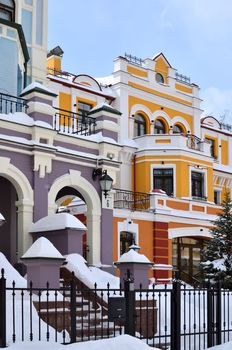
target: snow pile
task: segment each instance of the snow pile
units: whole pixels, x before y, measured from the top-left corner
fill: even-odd
[[[47,258],[60,259],[64,259],[62,255],[60,253],[55,247],[48,239],[44,237],[41,237],[37,239],[22,257],[22,259],[37,258]]]
[[[154,264],[150,262],[148,258],[144,255],[139,253],[132,249],[131,249],[126,253],[125,253],[119,258],[117,263],[135,263],[148,264],[152,264],[150,265]]]
[[[13,280],[15,283],[15,287],[20,289],[14,291],[15,295],[14,300],[14,307],[13,302],[12,290],[7,290],[6,295],[6,304],[7,326],[7,338],[8,346],[12,341],[12,334],[15,333],[16,337],[16,341],[21,340],[22,332],[22,300],[23,298],[24,325],[23,323],[24,331],[24,337],[25,341],[29,341],[30,337],[30,325],[32,324],[33,339],[37,340],[39,337],[39,318],[37,312],[35,308],[32,303],[31,315],[30,319],[30,311],[31,304],[29,292],[24,290],[27,286],[27,282],[13,267],[2,253],[0,253],[0,268],[4,270],[4,274],[6,281],[7,288],[12,288]],[[41,337],[45,342],[46,338],[47,324],[41,320]],[[55,333],[53,328],[49,327],[50,339],[55,340]],[[13,312],[15,317],[15,330],[13,333]],[[58,332],[58,341],[62,342],[62,336]],[[33,295],[33,300],[37,297]],[[33,322],[30,322],[31,317]],[[23,288],[23,293],[21,289],[19,288]],[[22,348],[23,349],[25,345],[23,345]]]
[[[20,343],[22,344],[16,344],[12,346],[12,349],[17,350],[30,350],[33,346],[33,350],[53,350],[54,348],[58,350],[64,349],[77,350],[119,350],[117,349],[124,350],[147,350],[151,349],[158,350],[157,348],[150,347],[145,343],[138,339],[127,335],[122,335],[114,338],[99,340],[90,341],[66,345],[56,344],[54,347],[54,343],[42,342],[34,342],[30,344]]]
[[[27,281],[19,274],[17,270],[14,269],[14,268],[9,262],[6,258],[5,255],[0,252],[0,269],[4,269],[4,276],[6,279],[6,286],[8,287],[12,287],[13,280],[14,282],[15,280],[16,287],[21,288],[26,288],[27,286]]]
[[[214,350],[231,350],[232,348],[232,342],[227,342],[227,343],[213,347],[207,349]]]
[[[66,267],[70,272],[74,272],[75,276],[80,280],[88,287],[92,289],[95,288],[95,283],[97,284],[97,288],[101,289],[106,289],[108,283],[110,284],[110,288],[114,289],[118,289],[120,281],[118,277],[116,277],[111,274],[99,269],[100,268],[93,267],[89,267],[86,265],[86,261],[81,255],[77,254],[71,254],[66,257],[67,264]]]

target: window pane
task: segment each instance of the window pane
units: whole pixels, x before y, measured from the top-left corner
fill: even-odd
[[[154,169],[153,172],[154,185],[154,189],[160,189],[166,192],[168,196],[169,195],[173,195],[173,170],[172,168],[169,168],[165,169]]]

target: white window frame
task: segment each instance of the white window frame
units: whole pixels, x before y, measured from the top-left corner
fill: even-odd
[[[135,244],[139,245],[139,235],[138,224],[134,223],[131,219],[126,219],[126,220],[119,222],[118,223],[118,240],[117,238],[118,244],[118,249],[117,253],[118,259],[120,256],[120,236],[121,232],[130,232],[134,234],[135,242]]]
[[[208,201],[208,190],[207,173],[207,169],[196,166],[190,166],[189,169],[189,190],[190,198],[194,200],[199,200],[195,198],[193,198],[192,191],[192,172],[196,172],[200,173],[204,175],[203,182],[203,196],[207,198]],[[200,201],[200,198],[199,199]]]

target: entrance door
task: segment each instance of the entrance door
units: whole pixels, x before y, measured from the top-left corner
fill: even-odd
[[[192,283],[196,280],[200,279],[200,264],[202,256],[203,246],[203,240],[192,239],[188,238],[178,238],[173,240],[173,266],[179,270],[181,279],[188,283]]]

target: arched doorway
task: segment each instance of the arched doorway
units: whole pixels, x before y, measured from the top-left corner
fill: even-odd
[[[48,196],[48,205],[49,215],[57,211],[57,206],[56,201],[58,200],[57,196],[59,193],[62,194],[62,190],[64,194],[66,190],[71,190],[73,194],[77,194],[80,199],[80,195],[86,205],[87,209],[86,214],[87,232],[88,230],[87,241],[88,248],[87,261],[91,264],[99,264],[101,261],[101,203],[100,198],[96,190],[90,182],[81,176],[81,172],[76,170],[70,170],[68,174],[62,176],[55,181],[51,187]]]
[[[10,158],[0,157],[0,189],[1,193],[0,200],[0,211],[6,219],[6,221],[0,229],[0,250],[5,254],[12,264],[17,263],[25,251],[28,249],[32,242],[31,236],[28,233],[30,230],[33,219],[33,191],[27,178],[17,167],[10,163]]]
[[[87,206],[84,198],[80,192],[75,189],[71,187],[66,186],[59,191],[56,197],[57,211],[59,213],[63,212],[67,212],[76,217],[86,226],[87,226]],[[82,242],[83,256],[87,261],[88,257],[88,254],[89,250],[87,242],[87,233],[88,232],[84,233],[82,237]]]
[[[3,177],[0,177],[0,191],[1,195],[0,206],[0,213],[4,216],[5,220],[4,224],[0,229],[1,234],[0,235],[0,250],[12,264],[16,263],[20,257],[18,257],[18,217],[16,204],[15,204],[18,200],[18,196],[15,188],[10,181]]]

